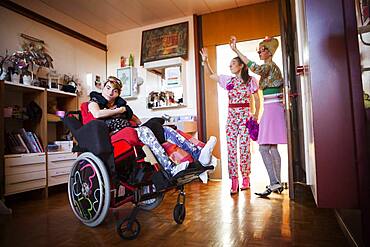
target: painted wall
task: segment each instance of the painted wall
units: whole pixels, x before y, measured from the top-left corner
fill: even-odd
[[[7,49],[9,54],[21,49],[21,45],[22,39],[19,34],[23,33],[42,40],[45,41],[47,50],[53,59],[53,65],[59,74],[68,74],[75,75],[81,80],[83,87],[83,94],[80,100],[84,102],[87,98],[87,93],[90,89],[86,83],[86,77],[87,73],[97,73],[105,77],[106,67],[106,56],[105,52],[69,36],[34,21],[2,7],[0,7],[0,14],[1,18],[0,27],[1,40],[0,47],[0,55],[5,55]]]
[[[56,22],[67,27],[84,35],[102,43],[106,45],[106,35],[79,21],[70,16],[59,11],[48,5],[45,1],[23,0],[13,0],[13,2],[39,14]]]
[[[136,99],[132,99],[128,101],[131,107],[140,118],[149,118],[155,116],[162,116],[164,113],[172,116],[191,115],[196,115],[196,96],[194,56],[194,43],[193,16],[185,17],[142,27],[112,34],[107,36],[107,45],[108,49],[107,58],[107,71],[108,75],[117,75],[117,70],[120,65],[120,57],[123,56],[127,57],[132,53],[134,57],[134,66],[138,68],[138,76],[144,79],[144,83],[139,87],[139,92]],[[140,65],[140,56],[142,31],[164,26],[178,23],[189,21],[189,52],[188,58],[185,64],[185,73],[186,80],[185,84],[184,101],[188,107],[182,108],[159,110],[152,111],[154,110],[147,109],[147,97],[150,92],[154,90],[158,91],[160,88],[160,78],[152,73],[149,72]]]

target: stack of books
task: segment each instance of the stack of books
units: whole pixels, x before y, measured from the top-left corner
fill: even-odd
[[[44,152],[44,150],[40,140],[37,135],[33,132],[27,131],[23,128],[18,130],[11,133],[7,133],[6,143],[8,152],[13,153],[39,153]]]

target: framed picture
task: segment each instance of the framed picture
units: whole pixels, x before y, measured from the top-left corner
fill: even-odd
[[[361,16],[363,25],[369,25],[370,23],[370,18],[369,9],[370,1],[368,0],[362,0],[360,1],[361,7]]]
[[[179,66],[173,66],[175,67],[171,67],[165,68],[165,80],[166,86],[170,87],[179,86],[180,86],[181,82],[181,67]]]
[[[147,62],[170,58],[177,57],[182,57],[186,59],[188,55],[188,22],[181,23],[148,30],[142,32],[141,57],[140,64],[142,65]]]
[[[117,78],[119,78],[121,80],[122,84],[122,89],[121,94],[120,96],[124,98],[127,97],[133,97],[133,86],[132,81],[133,83],[133,78],[132,67],[128,66],[129,67],[125,67],[117,69]]]

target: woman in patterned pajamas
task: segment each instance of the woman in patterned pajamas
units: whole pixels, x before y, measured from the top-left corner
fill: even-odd
[[[282,102],[283,80],[279,67],[271,60],[279,44],[277,39],[268,37],[261,42],[260,42],[258,52],[260,59],[264,61],[264,64],[258,66],[255,62],[251,61],[238,50],[236,46],[236,37],[231,37],[230,45],[232,49],[247,65],[251,71],[261,76],[259,83],[260,90],[263,90],[264,100],[264,109],[260,124],[260,130],[258,140],[260,147],[259,149],[269,176],[270,182],[265,191],[260,193],[254,193],[264,198],[274,192],[282,192],[283,188],[281,184],[281,160],[277,145],[287,143],[287,135],[284,108]]]
[[[228,165],[229,177],[232,183],[230,194],[235,194],[239,191],[237,151],[237,140],[239,136],[240,156],[240,170],[243,178],[241,190],[249,189],[250,185],[249,177],[251,160],[250,147],[250,139],[246,125],[247,120],[253,115],[250,112],[250,100],[253,95],[256,105],[256,111],[253,117],[257,121],[259,112],[260,100],[258,94],[258,83],[256,79],[248,74],[248,68],[239,57],[233,58],[230,63],[230,70],[235,76],[220,75],[215,74],[208,63],[208,56],[207,51],[204,47],[201,52],[203,63],[210,74],[210,78],[218,82],[222,88],[228,90],[229,105],[228,110],[228,115],[226,127],[228,155]]]

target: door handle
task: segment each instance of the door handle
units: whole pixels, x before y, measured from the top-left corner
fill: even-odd
[[[308,69],[308,65],[297,65],[296,68],[296,75],[298,76],[305,75],[308,71],[309,67]]]

